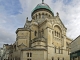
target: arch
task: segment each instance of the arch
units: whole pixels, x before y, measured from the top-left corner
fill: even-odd
[[[54,34],[55,37],[58,37],[58,40],[60,40],[62,35],[62,30],[60,26],[56,25],[55,24],[54,29],[55,33]]]
[[[62,30],[60,26],[56,25],[55,24],[54,29],[57,28],[62,32]]]
[[[61,31],[62,33],[62,29],[60,25],[56,24],[55,25],[54,23],[53,28],[56,27],[58,27]]]

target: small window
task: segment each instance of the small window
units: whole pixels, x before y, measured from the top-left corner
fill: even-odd
[[[58,59],[59,60],[59,56]]]
[[[53,35],[53,30],[52,33]]]
[[[50,15],[49,16],[50,18]]]
[[[64,58],[62,59],[64,60]]]
[[[60,53],[60,46],[59,48],[59,55]]]
[[[29,53],[27,53],[27,57],[29,57]]]
[[[59,39],[60,37],[60,32],[59,34]]]
[[[27,60],[29,60],[28,58]]]
[[[39,14],[39,18],[41,18],[40,12]]]
[[[58,36],[58,31],[57,33],[57,38]]]
[[[42,34],[44,34],[44,30],[42,28]]]
[[[52,59],[53,60],[54,60],[53,56]]]
[[[14,49],[16,50],[16,45],[14,45]]]
[[[55,32],[55,37],[56,35],[56,30]]]
[[[37,18],[37,13],[36,15],[36,20]]]
[[[68,48],[68,55],[70,55],[69,50]]]
[[[63,49],[61,49],[61,54],[63,54]]]
[[[55,54],[56,52],[56,46],[55,48]]]
[[[37,35],[37,31],[35,31],[35,37]]]
[[[46,12],[46,16],[47,18],[47,14]]]
[[[30,53],[30,57],[32,57],[32,53]]]

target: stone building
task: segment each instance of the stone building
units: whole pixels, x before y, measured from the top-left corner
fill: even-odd
[[[9,53],[11,49],[10,47],[12,47],[12,45],[6,44],[4,44],[2,50],[3,48],[2,53],[1,60],[8,60],[9,58]]]
[[[70,60],[80,60],[80,34],[76,39],[72,41],[70,45],[71,49],[70,58]]]
[[[59,16],[59,15],[58,11],[56,16],[54,16],[54,14],[49,6],[50,5],[48,5],[42,0],[42,3],[38,4],[33,10],[31,14],[32,20],[28,20],[28,19],[27,17],[26,22],[23,28],[18,28],[16,32],[16,40],[14,44],[13,45],[13,52],[9,53],[11,54],[9,58],[11,60],[70,60],[69,49],[69,44],[70,44],[72,40],[67,37],[66,34],[67,29],[62,22]]]
[[[3,48],[0,48],[0,60],[2,60],[3,50]]]

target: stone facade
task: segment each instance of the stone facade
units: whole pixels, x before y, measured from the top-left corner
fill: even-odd
[[[9,53],[11,49],[12,45],[6,44],[4,44],[2,49],[1,47],[1,60],[8,60],[9,58]]]
[[[0,60],[2,60],[3,50],[3,48],[0,48]]]
[[[67,37],[66,34],[67,29],[62,22],[59,16],[59,13],[57,13],[57,16],[54,16],[54,14],[51,10],[49,6],[43,2],[42,3],[37,5],[35,9],[33,11],[31,15],[32,16],[32,20],[30,22],[30,19],[29,21],[27,17],[26,22],[23,28],[18,28],[16,32],[16,40],[14,44],[13,45],[13,52],[10,53],[10,55],[9,59],[12,60],[70,60],[69,53],[70,52],[69,45],[70,44],[72,40]]]

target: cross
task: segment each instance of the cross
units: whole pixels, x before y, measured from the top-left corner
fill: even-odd
[[[42,3],[44,3],[44,0],[42,0]]]

